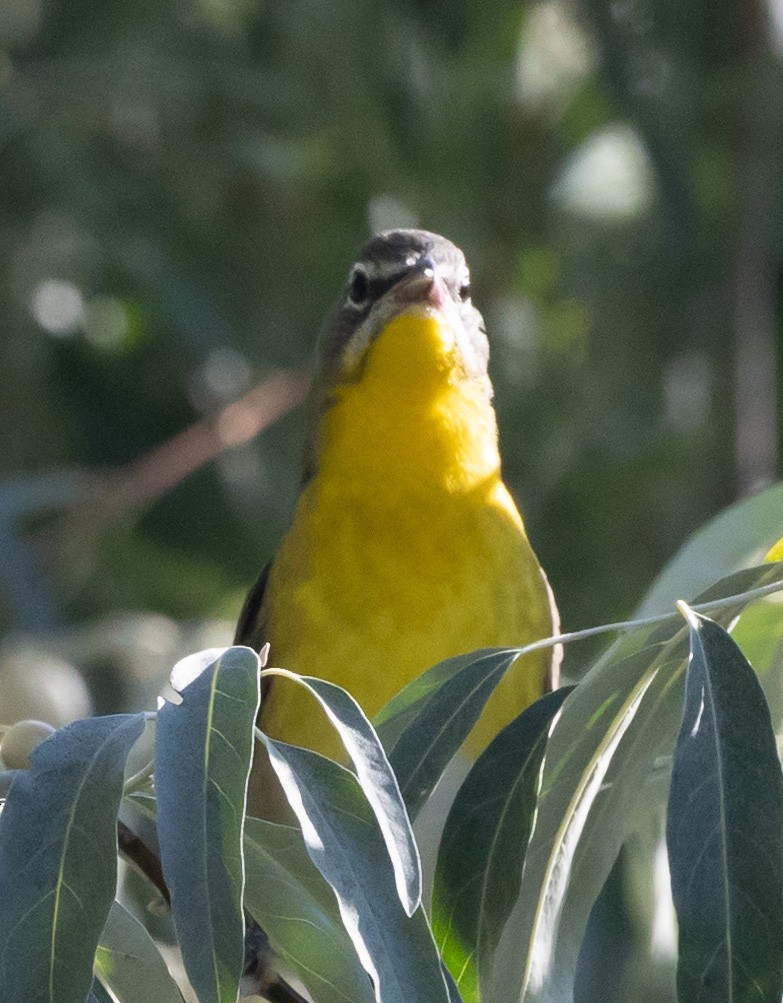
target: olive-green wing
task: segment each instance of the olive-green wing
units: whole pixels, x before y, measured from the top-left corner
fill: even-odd
[[[234,637],[234,644],[251,647],[258,651],[265,642],[262,610],[264,596],[272,562],[268,562],[263,568],[248,594],[241,609]]]
[[[267,641],[265,620],[263,606],[264,597],[271,567],[270,561],[263,568],[248,594],[242,607],[235,632],[233,644],[251,647],[258,652]],[[261,692],[262,704],[268,696],[272,680],[268,677],[262,679]]]

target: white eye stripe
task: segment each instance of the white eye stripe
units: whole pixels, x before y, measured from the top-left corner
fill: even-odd
[[[363,264],[357,263],[353,267],[349,276],[348,285],[348,296],[347,300],[348,304],[356,309],[363,309],[370,297],[371,285],[371,280]]]
[[[385,259],[370,258],[357,261],[352,267],[348,277],[349,294],[347,300],[348,305],[358,309],[366,305],[371,289],[376,289],[376,295],[382,295],[385,291],[383,287],[394,283],[409,269],[413,269],[420,260],[425,252],[409,254],[402,262],[398,259]],[[457,290],[470,286],[470,273],[464,263],[460,266],[456,264],[438,262],[438,270],[449,286],[453,282]],[[362,285],[358,296],[351,292],[351,288],[356,282],[357,278]]]
[[[358,262],[353,265],[349,274],[348,281],[352,281],[357,275],[363,275],[366,279],[370,280],[375,277],[365,263]]]
[[[352,277],[357,269],[363,270],[365,274],[370,281],[385,281],[401,273],[401,266],[399,260],[385,261],[376,260],[366,260],[358,262],[354,265],[351,274]],[[413,267],[418,260],[419,255],[412,255],[405,259],[404,267]]]

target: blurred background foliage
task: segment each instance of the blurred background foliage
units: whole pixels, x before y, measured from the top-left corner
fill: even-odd
[[[245,590],[284,532],[296,491],[302,426],[301,386],[321,318],[370,230],[413,223],[445,233],[464,248],[474,273],[474,296],[488,323],[505,470],[559,599],[565,627],[577,628],[628,615],[659,568],[689,532],[729,501],[775,479],[780,454],[776,367],[780,346],[780,201],[782,0],[664,5],[645,0],[450,1],[411,0],[255,3],[250,0],[70,0],[9,0],[0,6],[0,362],[4,379],[0,428],[0,622],[9,661],[23,646],[80,664],[99,710],[129,698],[102,670],[134,663],[142,676],[199,640],[226,641]]]
[[[783,0],[656,3],[651,0],[449,0],[288,0],[281,4],[242,0],[5,0],[0,6],[0,636],[0,722],[33,715],[58,724],[90,712],[150,706],[173,661],[187,652],[228,642],[245,590],[281,538],[295,498],[303,423],[301,398],[316,331],[358,248],[372,230],[412,223],[442,232],[464,247],[473,271],[475,299],[487,319],[506,474],[560,602],[564,626],[573,629],[629,616],[657,571],[689,533],[726,504],[776,479],[780,463],[781,227]],[[581,999],[623,999],[622,970],[645,934],[631,914],[649,911],[649,868],[643,868],[635,899],[615,876],[599,901],[585,950],[614,964],[581,965]],[[672,958],[672,920],[666,913],[661,954]],[[585,654],[577,648],[568,667],[578,675]],[[645,839],[658,846],[657,819]]]

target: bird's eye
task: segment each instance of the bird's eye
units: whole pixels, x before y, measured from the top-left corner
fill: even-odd
[[[361,265],[355,265],[349,280],[349,291],[348,295],[349,301],[353,306],[358,307],[363,306],[369,298],[370,290],[370,285],[367,273]]]
[[[460,286],[459,291],[459,296],[462,302],[466,302],[470,299],[471,293],[471,288],[469,280],[465,280]]]

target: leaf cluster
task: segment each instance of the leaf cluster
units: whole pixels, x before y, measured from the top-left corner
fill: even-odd
[[[262,992],[271,1000],[326,1002],[530,1003],[578,998],[575,979],[592,913],[624,845],[653,810],[665,818],[671,885],[679,929],[675,990],[680,1001],[779,1001],[783,992],[783,779],[775,739],[780,726],[763,692],[779,687],[783,628],[780,606],[764,598],[783,589],[783,561],[752,562],[757,546],[767,549],[780,533],[780,486],[726,513],[689,544],[686,563],[675,559],[650,594],[665,612],[631,622],[543,640],[524,649],[488,649],[441,663],[400,692],[371,724],[350,695],[329,682],[263,666],[264,657],[247,648],[212,649],[187,658],[172,673],[172,690],[156,714],[117,715],[74,722],[32,750],[29,767],[0,772],[0,999],[66,1003],[103,1001],[175,1003],[191,992],[202,1003],[236,1003],[241,993]],[[437,787],[454,770],[463,744],[495,686],[522,652],[613,630],[621,634],[578,683],[543,697],[504,729],[468,769],[435,834],[418,825]],[[255,728],[263,674],[310,691],[314,713],[326,713],[344,745],[349,766],[270,738]],[[245,817],[246,787],[253,753],[268,755],[297,820],[294,826]],[[160,897],[171,927],[163,929],[118,886],[118,832],[121,855],[141,870],[148,898]],[[154,761],[126,779],[128,756],[154,720]],[[677,592],[686,576],[692,602],[669,614],[664,597]],[[733,531],[741,527],[753,546],[738,555]],[[754,672],[728,628],[757,661]],[[421,857],[436,860],[431,873],[422,873]],[[174,947],[182,967],[165,964]]]

